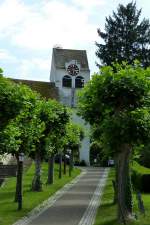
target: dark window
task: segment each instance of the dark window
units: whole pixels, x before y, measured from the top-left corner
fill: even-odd
[[[77,76],[75,79],[75,86],[76,88],[80,88],[84,87],[84,78],[81,76]]]
[[[71,89],[72,85],[72,78],[70,76],[66,75],[63,77],[62,83],[64,84],[62,84],[64,88],[65,87],[70,87]]]

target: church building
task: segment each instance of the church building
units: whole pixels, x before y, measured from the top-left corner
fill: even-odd
[[[52,55],[50,74],[50,82],[36,81],[27,80],[13,79],[16,82],[25,84],[29,86],[34,90],[40,93],[43,97],[55,99],[59,101],[63,104],[72,108],[73,112],[72,119],[74,122],[79,124],[85,128],[84,140],[82,140],[82,144],[79,150],[79,155],[80,161],[84,160],[88,166],[90,165],[89,154],[90,145],[89,130],[89,125],[84,123],[86,122],[80,117],[76,113],[77,95],[78,91],[82,89],[86,83],[90,80],[90,72],[88,62],[87,55],[85,50],[74,50],[58,48],[53,48]]]
[[[50,78],[50,82],[54,83],[56,87],[58,89],[59,101],[63,104],[69,106],[73,108],[73,118],[72,118],[74,122],[79,124],[85,128],[84,131],[84,138],[81,144],[79,158],[80,156],[80,161],[84,160],[88,166],[90,164],[89,155],[90,144],[89,131],[89,125],[86,125],[84,120],[81,117],[77,116],[75,108],[76,108],[77,100],[77,92],[83,88],[86,83],[86,82],[90,80],[90,72],[87,57],[86,51],[84,50],[73,50],[57,48],[53,48],[51,65]]]

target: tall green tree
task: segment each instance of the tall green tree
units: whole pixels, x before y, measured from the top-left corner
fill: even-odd
[[[41,160],[45,157],[47,156],[49,160],[48,159],[49,164],[48,177],[48,184],[53,183],[53,170],[54,156],[58,150],[59,149],[61,148],[62,143],[61,139],[65,134],[65,126],[69,119],[69,115],[66,107],[54,100],[50,100],[46,101],[42,100],[40,103],[39,111],[38,113],[38,117],[43,125],[44,123],[44,128],[41,136],[37,142],[35,144],[35,151],[32,152],[32,156],[35,160],[35,175],[32,184],[32,189],[36,191],[40,191],[42,189],[42,185],[40,180],[41,168]]]
[[[11,119],[15,118],[17,115],[27,107],[30,107],[30,105],[33,97],[34,100],[34,94],[32,95],[33,92],[28,88],[24,86],[17,84],[16,84],[8,79],[5,78],[0,75],[0,130],[1,130],[7,126],[7,125]],[[1,69],[0,71],[1,73]]]
[[[130,64],[133,64],[135,58],[141,62],[142,66],[146,67],[150,65],[150,25],[149,20],[144,18],[141,22],[140,20],[141,10],[137,10],[135,2],[131,2],[125,6],[120,3],[115,13],[114,10],[112,16],[106,17],[106,21],[105,25],[104,32],[99,27],[98,34],[101,39],[101,43],[95,43],[98,48],[96,52],[96,56],[100,59],[100,64],[97,66],[104,65],[110,65],[112,66],[114,62],[122,63],[122,61],[126,61]]]
[[[70,150],[70,154],[69,167],[69,176],[71,176],[71,174],[73,167],[74,155],[75,151],[78,151],[79,149],[79,147],[81,143],[81,141],[84,137],[84,133],[83,129],[80,125],[73,123],[71,121],[67,124],[66,129],[66,134],[64,138],[64,147],[65,151],[66,149]]]
[[[80,95],[79,110],[84,119],[88,121],[93,126],[97,125],[99,132],[99,137],[104,149],[112,155],[113,155],[116,161],[116,180],[117,190],[118,212],[119,219],[121,222],[130,218],[132,213],[132,200],[130,178],[130,157],[133,152],[134,146],[147,143],[150,138],[150,109],[149,111],[150,103],[150,67],[145,70],[138,66],[139,65],[129,66],[124,64],[123,67],[119,66],[116,66],[115,73],[112,67],[105,67],[101,69],[101,73],[93,76],[91,81],[84,88]]]
[[[22,172],[22,166],[19,166],[23,164],[19,159],[20,154],[29,155],[33,151],[35,151],[35,143],[37,143],[42,135],[44,135],[42,133],[45,128],[44,124],[39,120],[37,112],[38,112],[38,104],[40,96],[35,92],[34,93],[31,89],[24,85],[17,85],[17,87],[21,92],[24,97],[22,98],[22,102],[23,108],[22,106],[18,114],[15,118],[11,118],[8,123],[5,127],[0,133],[0,153],[2,154],[4,153],[11,154],[16,157],[17,165],[17,177],[16,188],[15,201],[18,201],[18,190],[20,190],[19,186],[20,182],[20,175]],[[10,95],[15,96],[15,101],[16,99],[17,104],[20,102],[21,96],[17,96],[16,97],[15,92],[15,87],[14,90],[10,89],[10,93]],[[7,101],[9,107],[10,102]],[[14,93],[11,93],[13,90],[14,92]],[[2,116],[5,117],[5,115]],[[12,85],[13,87],[13,82]]]
[[[3,70],[4,69],[0,68],[0,76],[3,76]]]

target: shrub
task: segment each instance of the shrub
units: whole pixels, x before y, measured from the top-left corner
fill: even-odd
[[[143,192],[150,193],[150,169],[147,168],[140,165],[136,162],[134,162],[132,168],[131,176],[131,180],[133,185],[133,189],[136,190],[140,190],[138,191]]]
[[[80,162],[80,166],[87,166],[87,165],[85,161],[86,160],[81,160]]]

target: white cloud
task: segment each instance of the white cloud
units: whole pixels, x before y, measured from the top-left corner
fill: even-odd
[[[106,0],[74,0],[72,1],[75,5],[80,6],[86,9],[86,8],[91,9],[94,7],[98,7],[104,5],[106,2]]]
[[[0,31],[3,31],[3,35],[10,36],[10,41],[13,45],[25,48],[34,49],[39,50],[39,49],[43,50],[52,48],[55,44],[59,44],[66,48],[76,48],[79,43],[91,42],[91,40],[94,40],[96,36],[96,26],[90,24],[88,18],[89,14],[85,11],[77,8],[75,6],[64,3],[57,0],[47,1],[43,1],[41,5],[38,7],[34,5],[25,5],[22,1],[18,0],[7,0],[1,5],[0,14],[0,20],[5,22],[4,23],[0,22]],[[97,4],[97,0],[91,0],[92,4]],[[82,3],[85,3],[84,0],[82,0]],[[76,2],[79,3],[79,1]]]
[[[34,66],[35,67],[42,70],[50,70],[50,60],[39,58],[34,58],[30,61]]]
[[[16,26],[23,22],[23,21],[29,14],[29,7],[25,6],[25,5],[22,1],[18,0],[4,0],[0,5],[0,35],[1,37],[10,35],[18,29]]]
[[[30,59],[26,59],[20,60],[18,69],[17,74],[18,74],[17,77],[21,79],[41,80],[43,80],[48,81],[49,79],[50,64],[50,60],[45,59],[41,58],[32,58]]]
[[[18,77],[23,79],[48,80],[50,65],[50,57],[47,61],[41,57],[43,55],[47,56],[47,51],[51,52],[52,47],[57,44],[65,48],[87,49],[89,43],[93,44],[97,37],[97,24],[91,23],[89,17],[96,11],[96,7],[104,5],[104,0],[70,0],[70,3],[68,4],[61,0],[45,0],[36,2],[30,4],[23,0],[0,0],[0,39],[6,43],[6,40],[10,46],[14,51],[15,57],[1,47],[0,54],[0,60],[10,60],[9,62],[14,64],[15,70],[14,70]],[[42,50],[42,55],[37,57],[32,56],[39,53]],[[19,51],[20,58],[17,56]],[[25,51],[25,55],[21,54]],[[15,51],[16,47],[18,51]],[[16,59],[16,62],[12,61]]]
[[[17,60],[16,57],[11,54],[8,50],[4,49],[0,49],[0,60],[3,61],[8,61],[15,62]]]

